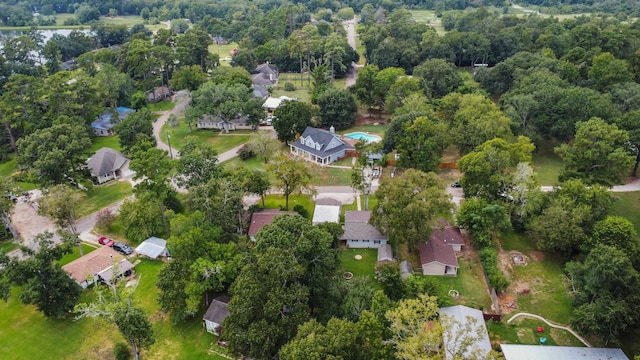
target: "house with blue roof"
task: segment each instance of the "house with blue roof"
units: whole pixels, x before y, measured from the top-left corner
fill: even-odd
[[[110,136],[114,134],[113,129],[112,129],[115,124],[121,121],[129,114],[137,110],[125,107],[117,107],[118,117],[117,121],[112,121],[112,111],[107,111],[97,117],[96,120],[91,123],[91,127],[94,132],[96,136]]]
[[[347,151],[355,148],[343,140],[340,135],[336,134],[332,128],[328,131],[311,127],[307,127],[298,140],[290,144],[290,152],[302,157],[307,160],[323,166],[333,163],[341,158],[345,157]]]

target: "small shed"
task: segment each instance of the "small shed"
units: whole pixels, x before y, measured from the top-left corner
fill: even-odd
[[[138,254],[152,259],[156,259],[159,257],[169,257],[170,255],[166,245],[166,241],[167,240],[155,237],[151,237],[144,241],[135,249]]]
[[[388,261],[392,261],[394,260],[391,246],[388,243],[378,247],[377,262]]]
[[[404,280],[408,278],[408,277],[412,275],[412,266],[410,262],[406,260],[405,260],[401,262],[400,262],[399,266],[401,277]]]
[[[229,296],[225,294],[218,297],[213,300],[210,305],[203,317],[203,320],[206,331],[212,333],[217,336],[220,336],[221,327],[224,320],[229,314],[228,308],[228,304],[230,300]]]
[[[340,206],[334,205],[316,205],[312,221],[313,225],[317,225],[326,222],[340,223]]]

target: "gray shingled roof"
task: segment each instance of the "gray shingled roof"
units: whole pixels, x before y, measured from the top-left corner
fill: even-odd
[[[345,223],[344,228],[344,232],[340,239],[345,240],[385,240],[388,238],[379,232],[375,227],[369,224],[365,223]]]
[[[347,210],[349,211],[345,211],[345,223],[368,223],[370,219],[371,213],[371,211],[359,211]]]
[[[303,138],[311,137],[314,142],[322,144],[321,148],[320,150],[301,144],[299,138],[296,142],[289,144],[292,146],[320,157],[327,157],[331,155],[342,151],[343,150],[350,150],[355,148],[341,140],[340,141],[340,136],[325,130],[311,127],[307,127],[301,136]],[[342,144],[327,151],[326,147],[335,137],[342,143]]]
[[[459,265],[454,251],[451,246],[448,245],[442,241],[437,239],[431,239],[428,243],[419,245],[420,260],[422,264],[427,264],[433,262],[438,262],[448,266],[458,267]]]
[[[229,314],[228,310],[227,305],[231,298],[227,295],[221,295],[213,300],[210,305],[206,313],[204,314],[203,319],[214,322],[218,324],[222,324],[224,320]]]
[[[378,262],[383,261],[393,261],[393,254],[391,246],[388,244],[387,244],[380,246],[378,249],[377,260]]]
[[[101,176],[122,168],[129,160],[129,159],[119,152],[113,149],[104,147],[98,150],[92,157],[87,160],[87,165],[94,176]]]
[[[459,348],[464,340],[455,336],[465,329],[465,325],[468,323],[467,317],[475,318],[477,326],[481,327],[480,335],[468,348],[463,355],[464,358],[484,358],[492,349],[485,323],[482,311],[461,305],[445,307],[440,309],[440,314],[453,317],[456,321],[451,325],[454,329],[444,332],[444,340],[445,346],[450,345]],[[479,356],[474,356],[473,351],[480,351]],[[445,356],[446,359],[453,359],[449,356]],[[454,338],[448,338],[450,334]]]

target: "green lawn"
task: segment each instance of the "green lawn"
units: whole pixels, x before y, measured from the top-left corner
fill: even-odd
[[[355,276],[370,276],[373,278],[375,274],[375,267],[377,260],[377,249],[357,249],[351,248],[351,249],[340,250],[340,269],[345,272],[351,272]],[[362,256],[362,259],[358,260],[354,257],[358,255]]]
[[[552,186],[558,184],[558,175],[564,166],[561,158],[554,154],[547,154],[545,155],[537,153],[533,155],[533,164],[537,179],[539,184],[545,186]]]
[[[131,195],[133,189],[129,181],[111,181],[105,184],[92,187],[87,193],[87,197],[78,208],[76,217],[81,218],[95,212],[108,206]]]
[[[10,177],[19,171],[15,157],[15,155],[10,155],[10,160],[0,163],[0,178],[5,178]]]
[[[620,216],[624,217],[631,221],[634,225],[637,232],[640,234],[640,216],[637,215],[640,214],[640,192],[631,192],[627,193],[614,193],[613,196],[617,199],[614,204],[614,214]]]
[[[278,88],[274,88],[272,96],[275,97],[286,96],[292,98],[297,98],[300,102],[311,103],[311,97],[307,88],[299,88],[296,84],[296,90],[292,91],[284,91],[284,83],[280,80]]]
[[[357,210],[357,197],[356,199],[353,203],[341,206],[342,215],[343,213],[344,215],[344,211],[351,210]],[[372,210],[377,203],[378,202],[376,197],[375,194],[371,194],[368,199],[369,205],[369,210]],[[364,196],[360,195],[360,202],[361,210],[365,210],[364,207]]]
[[[79,250],[77,246],[74,246],[73,249],[72,253],[63,256],[58,262],[61,266],[63,266],[81,257],[80,256]],[[82,247],[84,255],[86,255],[91,252],[97,249],[97,247],[93,245],[85,244],[87,243],[82,243]]]
[[[442,27],[441,19],[435,15],[435,11],[431,10],[410,10],[412,16],[416,22],[423,23],[435,28],[437,32],[441,35],[446,33],[443,26]]]
[[[518,311],[528,312],[542,316],[550,321],[562,324],[568,324],[572,315],[572,300],[567,287],[567,280],[562,271],[563,267],[562,259],[557,254],[545,253],[537,251],[534,254],[532,244],[526,237],[520,234],[512,233],[500,240],[504,251],[516,250],[528,257],[526,266],[512,266],[512,283],[508,291],[517,292],[516,287],[527,288],[531,291],[522,295],[517,294]],[[533,257],[542,258],[539,262]]]
[[[85,151],[85,155],[88,157],[92,156],[95,152],[101,148],[106,147],[111,148],[117,151],[121,151],[121,147],[118,135],[112,135],[114,136],[100,137],[95,137],[93,138],[91,147]]]
[[[175,107],[175,103],[169,100],[164,100],[154,104],[152,103],[148,104],[147,107],[150,111],[167,111],[172,109]]]
[[[545,345],[556,346],[569,346],[584,347],[585,345],[569,332],[564,330],[552,328],[542,321],[526,318],[519,318],[508,324],[505,322],[511,317],[508,315],[503,317],[503,321],[499,323],[491,321],[487,321],[487,326],[491,339],[498,342],[505,342],[511,344],[520,344],[535,345],[540,344],[540,337],[546,338]],[[538,327],[542,327],[543,331],[540,333],[536,332]]]
[[[32,306],[26,306],[20,303],[18,296],[18,289],[14,289],[9,302],[0,304],[0,341],[3,345],[0,349],[0,359],[113,359],[112,348],[115,342],[124,342],[116,327],[99,319],[83,319],[75,321],[71,318],[60,320],[47,319]],[[140,276],[140,281],[135,294],[134,301],[143,307],[153,324],[156,342],[148,351],[144,351],[141,357],[147,359],[225,359],[220,356],[209,354],[209,349],[221,353],[227,353],[215,344],[218,338],[204,331],[201,320],[205,307],[191,319],[175,326],[165,313],[160,312],[157,300],[159,292],[155,285],[162,262],[143,259],[134,269]],[[91,301],[95,296],[94,290],[90,289],[83,292],[83,301]]]
[[[491,300],[482,275],[482,269],[478,260],[473,261],[472,259],[458,258],[459,267],[457,276],[453,277],[445,276],[435,276],[433,277],[442,287],[444,291],[448,294],[449,290],[454,290],[458,291],[459,295],[457,302],[470,307],[481,309],[485,309],[489,312],[491,308]]]
[[[171,144],[172,148],[181,149],[184,139],[188,136],[193,136],[199,141],[204,144],[208,144],[220,154],[224,152],[249,141],[250,137],[250,134],[234,135],[230,132],[231,135],[220,135],[219,130],[211,129],[200,130],[195,128],[193,124],[193,131],[189,132],[188,126],[186,122],[180,121],[177,127],[173,128],[169,127],[166,123],[162,128],[161,134],[163,141],[166,142],[167,134],[171,134]]]
[[[5,254],[18,248],[19,247],[19,243],[14,242],[12,238],[8,238],[8,239],[0,241],[0,254]]]
[[[208,49],[210,53],[219,55],[220,61],[220,66],[231,66],[230,62],[222,59],[227,57],[231,57],[231,50],[238,47],[237,43],[233,42],[225,45],[221,45],[213,44],[209,45]]]
[[[289,210],[292,211],[295,205],[302,205],[307,210],[309,219],[312,219],[315,209],[315,203],[311,197],[307,195],[289,195]],[[284,195],[276,194],[272,194],[265,196],[265,208],[280,208],[285,206],[285,199]]]

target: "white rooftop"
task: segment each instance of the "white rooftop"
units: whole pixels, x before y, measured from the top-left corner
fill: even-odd
[[[340,206],[334,205],[316,205],[312,222],[314,225],[322,223],[327,222],[339,223],[340,219]]]
[[[155,237],[151,237],[141,243],[136,249],[136,251],[138,254],[146,256],[150,258],[155,259],[160,256],[168,256],[168,252],[166,246],[166,240],[159,238]]]
[[[275,109],[279,107],[283,101],[294,101],[298,99],[296,98],[291,98],[286,96],[282,96],[278,98],[270,97],[268,97],[265,101],[262,106],[269,109]]]
[[[619,348],[598,348],[576,347],[541,345],[527,345],[501,344],[501,349],[506,360],[557,360],[555,359],[570,360],[576,359],[585,360],[630,360]]]
[[[453,325],[454,329],[444,333],[444,339],[445,347],[449,344],[454,345],[457,349],[461,346],[456,342],[465,340],[460,338],[449,339],[447,338],[450,333],[454,335],[460,332],[460,326],[464,327],[467,321],[467,316],[476,319],[476,327],[481,327],[482,338],[473,345],[469,347],[468,352],[480,351],[483,355],[479,358],[483,358],[492,350],[482,311],[465,306],[459,305],[457,306],[444,307],[440,309],[440,314],[447,315],[453,317],[456,321]],[[463,358],[470,358],[475,354],[465,353]],[[444,358],[450,359],[447,353]]]

